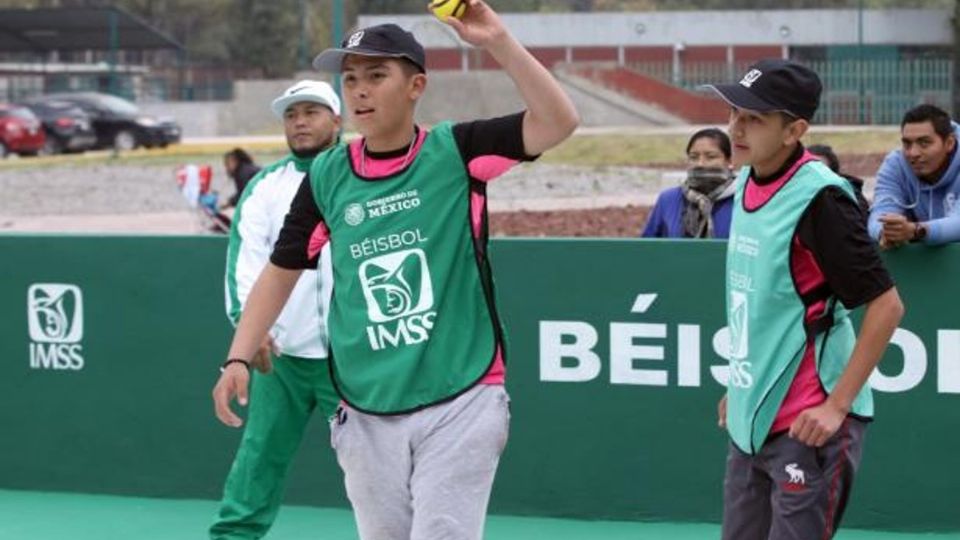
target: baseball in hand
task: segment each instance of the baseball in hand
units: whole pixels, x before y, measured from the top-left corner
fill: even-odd
[[[452,16],[459,19],[463,16],[467,9],[468,5],[466,0],[433,0],[428,7],[438,19],[445,21],[448,17]]]

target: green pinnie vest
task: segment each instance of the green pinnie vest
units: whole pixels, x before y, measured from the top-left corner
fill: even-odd
[[[397,414],[413,411],[454,397],[475,385],[489,369],[495,357],[499,332],[492,295],[483,284],[486,265],[477,254],[470,222],[470,181],[448,122],[432,128],[410,165],[390,178],[362,179],[353,169],[348,146],[343,144],[319,156],[310,170],[310,181],[318,208],[329,230],[334,286],[328,323],[333,381],[342,398],[356,409],[375,414]]]
[[[751,454],[759,453],[800,365],[809,335],[815,339],[816,369],[826,393],[832,392],[846,365],[857,339],[847,311],[834,297],[827,298],[826,311],[820,320],[805,325],[805,302],[798,290],[790,265],[791,244],[803,214],[818,193],[829,186],[838,187],[851,197],[855,197],[850,184],[806,153],[788,173],[786,182],[758,208],[748,209],[744,199],[750,168],[744,167],[737,180],[731,229],[727,252],[726,295],[730,342],[729,358],[730,366],[727,399],[727,427],[732,440],[742,451]],[[873,416],[873,402],[869,386],[865,385],[852,404],[851,412],[863,416]]]

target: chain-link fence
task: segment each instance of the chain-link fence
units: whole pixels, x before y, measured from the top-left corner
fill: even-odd
[[[918,103],[932,103],[949,111],[952,107],[951,101],[954,64],[950,58],[934,59],[890,59],[801,61],[820,75],[824,88],[820,109],[815,122],[826,124],[896,124],[900,122],[903,112]],[[749,62],[694,62],[679,64],[670,61],[631,63],[629,68],[642,74],[695,92],[706,84],[732,82],[749,67]]]

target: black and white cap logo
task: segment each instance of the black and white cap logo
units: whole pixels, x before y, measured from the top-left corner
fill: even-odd
[[[364,31],[361,30],[351,35],[349,39],[348,38],[347,48],[353,48],[359,46],[364,35]]]
[[[747,88],[749,88],[762,76],[762,72],[757,69],[750,69],[741,80],[739,84]]]

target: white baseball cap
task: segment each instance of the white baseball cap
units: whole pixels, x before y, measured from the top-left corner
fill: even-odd
[[[341,106],[339,98],[331,86],[326,82],[310,80],[301,80],[287,89],[283,94],[271,103],[271,108],[275,115],[282,119],[285,111],[292,104],[300,102],[313,102],[329,107],[336,116],[341,115]]]

